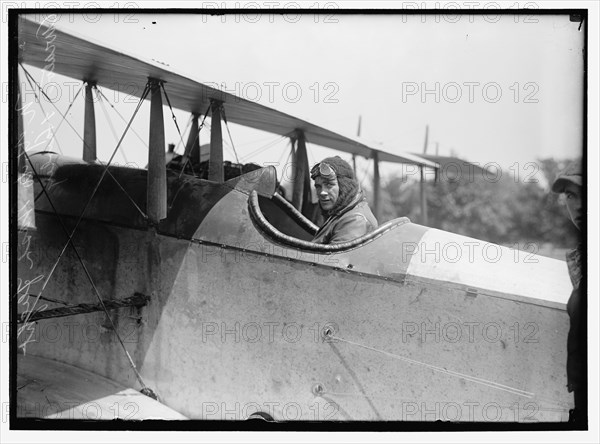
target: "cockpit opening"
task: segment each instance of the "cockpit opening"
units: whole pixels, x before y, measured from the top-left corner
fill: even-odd
[[[284,199],[276,195],[271,199],[258,195],[254,190],[249,197],[248,204],[251,217],[261,232],[276,242],[297,248],[326,254],[348,250],[360,247],[372,241],[399,226],[411,222],[407,217],[398,218],[381,225],[375,230],[356,239],[347,242],[331,244],[319,244],[311,241],[318,228]]]

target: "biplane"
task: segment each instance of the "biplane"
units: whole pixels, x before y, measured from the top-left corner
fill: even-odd
[[[566,421],[573,401],[567,391],[565,370],[568,321],[565,305],[571,287],[564,262],[427,227],[402,218],[384,222],[373,232],[347,243],[323,245],[310,242],[317,228],[312,217],[306,142],[374,160],[376,210],[378,196],[378,162],[388,161],[435,168],[435,164],[415,155],[391,153],[251,101],[209,87],[164,66],[19,16],[14,44],[18,51],[18,65],[12,68],[12,99],[18,100],[18,69],[48,67],[47,36],[52,36],[54,72],[86,83],[83,155],[78,159],[27,149],[23,136],[27,123],[21,103],[13,110],[11,146],[18,147],[18,213],[13,216],[13,229],[18,232],[12,304],[17,356],[15,361],[16,418],[161,419],[244,420],[258,417],[280,421]],[[97,160],[92,88],[120,83],[137,84],[139,106],[150,105],[148,168],[116,166]],[[277,190],[280,182],[273,166],[235,169],[224,161],[221,122],[231,122],[293,139],[295,178],[292,195],[285,199]],[[167,166],[163,103],[191,114],[192,124],[184,151],[175,167]],[[199,119],[211,116],[210,159],[200,163],[198,141]],[[128,149],[119,142],[113,151]]]

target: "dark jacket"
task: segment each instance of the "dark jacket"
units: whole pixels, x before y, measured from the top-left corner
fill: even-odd
[[[567,310],[570,320],[570,327],[567,342],[567,369],[568,389],[570,392],[587,388],[587,325],[586,294],[580,287],[582,276],[582,247],[580,244],[578,247],[567,254],[567,263],[571,279],[573,286],[573,290],[567,304]]]
[[[347,242],[362,236],[376,229],[378,225],[377,221],[369,207],[365,197],[360,193],[347,206],[329,217],[319,229],[312,241],[317,243],[326,244]]]

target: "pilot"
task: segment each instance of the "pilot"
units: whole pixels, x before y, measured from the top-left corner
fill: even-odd
[[[582,277],[583,246],[581,239],[576,248],[568,252],[566,256],[568,269],[573,289],[567,304],[567,310],[570,320],[570,327],[567,340],[567,387],[569,392],[574,392],[575,407],[570,412],[569,422],[573,422],[582,428],[586,428],[587,419],[587,296],[584,289],[580,288]],[[556,193],[564,193],[566,198],[566,205],[569,216],[576,228],[581,231],[584,218],[582,207],[582,170],[581,161],[575,161],[568,165],[557,177],[552,186],[552,191]]]
[[[326,158],[311,169],[311,177],[314,181],[320,207],[326,220],[317,232],[312,241],[323,244],[329,244],[346,242],[362,236],[374,230],[378,225],[377,221],[369,207],[365,197],[350,165],[338,156]]]

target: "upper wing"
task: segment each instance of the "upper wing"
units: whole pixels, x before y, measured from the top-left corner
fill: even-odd
[[[379,161],[424,165],[430,167],[437,167],[436,163],[408,153],[399,155],[376,149],[355,138],[342,135],[276,110],[219,90],[195,80],[190,76],[176,73],[153,61],[144,60],[87,39],[60,30],[49,24],[41,24],[22,18],[19,25],[19,58],[21,62],[42,69],[52,67],[53,72],[73,78],[96,83],[100,86],[110,89],[126,87],[129,94],[140,97],[149,78],[163,80],[172,105],[176,108],[195,113],[204,113],[208,107],[211,99],[224,102],[228,121],[249,127],[280,135],[288,135],[296,130],[302,130],[309,142],[325,147],[369,158],[377,151]],[[48,55],[52,53],[52,60],[48,60]],[[53,45],[50,51],[48,45]]]

